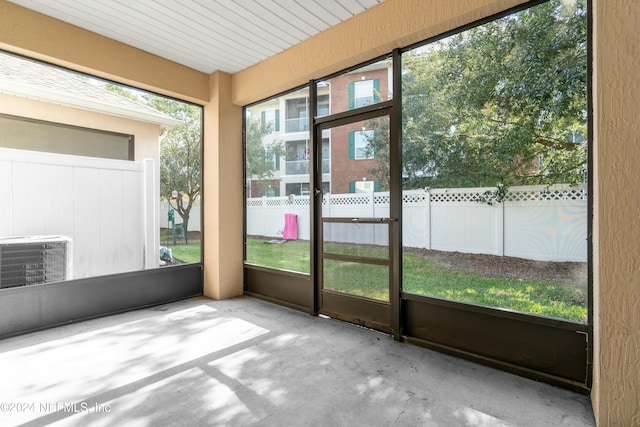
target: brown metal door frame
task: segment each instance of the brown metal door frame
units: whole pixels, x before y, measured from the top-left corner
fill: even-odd
[[[396,194],[393,185],[390,189],[390,218],[323,218],[322,213],[322,201],[323,203],[321,164],[322,160],[321,149],[322,131],[336,127],[378,117],[388,117],[390,122],[390,151],[393,155],[393,143],[391,139],[395,133],[394,128],[398,125],[393,122],[394,100],[376,104],[354,111],[349,111],[314,120],[312,138],[313,186],[314,250],[313,258],[314,305],[313,314],[323,314],[392,334],[399,338],[399,310],[392,309],[400,304],[399,278],[395,276],[399,270],[394,254],[399,253],[395,240],[399,238],[397,216],[393,217]],[[388,257],[382,264],[388,266],[389,301],[380,301],[323,289],[324,241],[324,222],[343,223],[353,223],[353,221],[364,224],[388,224]],[[361,257],[340,256],[333,254],[326,258],[331,259],[363,263],[380,264],[380,259],[373,260]]]
[[[320,230],[323,234],[325,223],[352,224],[386,224],[388,233],[387,258],[375,258],[327,253],[323,249],[324,239],[320,239],[320,247],[318,263],[318,281],[320,288],[319,299],[319,313],[388,333],[393,333],[392,323],[393,324],[391,305],[391,285],[393,281],[392,256],[391,258],[393,243],[392,226],[397,220],[393,218],[344,218],[330,217],[322,219]],[[323,285],[324,263],[325,259],[386,266],[388,270],[389,301],[382,301],[345,293],[324,289]]]

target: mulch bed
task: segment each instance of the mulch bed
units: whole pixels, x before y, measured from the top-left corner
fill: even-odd
[[[537,261],[513,257],[455,252],[448,252],[415,248],[404,248],[405,252],[420,254],[446,268],[469,270],[488,277],[501,277],[525,279],[535,279],[575,285],[585,285],[587,280],[587,263],[581,262],[561,262]]]

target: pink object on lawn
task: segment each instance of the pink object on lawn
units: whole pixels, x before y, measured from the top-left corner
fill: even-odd
[[[297,214],[287,213],[285,216],[285,225],[283,235],[283,240],[297,240]]]

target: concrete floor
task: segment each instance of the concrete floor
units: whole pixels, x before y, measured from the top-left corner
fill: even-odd
[[[222,301],[194,299],[60,327],[0,341],[0,426],[20,425],[103,426],[390,426],[595,426],[588,397],[424,349],[396,342],[386,335],[330,319],[315,317],[251,298]]]

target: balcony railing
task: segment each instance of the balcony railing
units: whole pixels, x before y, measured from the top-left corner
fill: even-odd
[[[300,118],[293,118],[285,120],[285,132],[288,133],[308,131],[309,129],[309,118],[305,117]]]
[[[286,175],[309,175],[309,160],[302,160],[300,161],[286,161]],[[330,159],[322,159],[322,173],[330,173]]]

